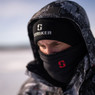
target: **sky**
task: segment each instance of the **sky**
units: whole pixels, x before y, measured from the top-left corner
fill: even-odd
[[[44,6],[49,3],[55,0],[0,0],[0,46],[12,46],[25,44],[29,44],[29,41],[27,31],[27,26],[28,22],[33,15],[35,13]],[[74,1],[80,4],[86,11],[88,15],[90,21],[91,27],[91,29],[95,37],[95,11],[94,13],[95,9],[95,0],[71,0]]]

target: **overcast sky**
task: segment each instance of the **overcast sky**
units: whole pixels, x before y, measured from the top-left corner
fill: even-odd
[[[29,42],[27,34],[27,24],[29,20],[35,12],[36,12],[41,8],[47,4],[55,0],[0,0],[0,46],[5,45],[14,45],[25,44],[29,44]],[[72,0],[78,2],[79,4],[83,6],[87,13],[90,21],[91,27],[91,31],[92,29],[94,36],[95,34],[95,0]]]

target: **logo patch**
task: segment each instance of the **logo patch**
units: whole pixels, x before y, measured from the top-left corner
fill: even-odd
[[[40,31],[42,30],[42,24],[38,24],[37,26],[37,30]]]
[[[65,60],[62,60],[58,62],[59,68],[65,68],[66,66],[65,62],[63,61]]]

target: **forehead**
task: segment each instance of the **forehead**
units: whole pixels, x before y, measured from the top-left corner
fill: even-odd
[[[62,43],[62,42],[55,40],[39,40],[38,43],[41,44],[47,44],[56,43],[60,43],[58,42]]]

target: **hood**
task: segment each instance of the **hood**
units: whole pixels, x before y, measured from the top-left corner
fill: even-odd
[[[33,16],[30,20],[28,24],[28,33],[31,45],[33,52],[33,53],[35,60],[40,60],[38,52],[38,47],[34,44],[33,31],[32,31],[33,29],[32,28],[34,23],[38,20],[42,18],[65,18],[70,20],[76,24],[80,29],[81,30],[81,34],[85,42],[88,52],[90,62],[90,66],[91,66],[95,65],[95,40],[90,29],[90,26],[88,18],[86,13],[84,9],[78,4],[72,1],[66,0],[58,0],[53,2],[52,2],[49,4],[45,6],[36,13]]]

